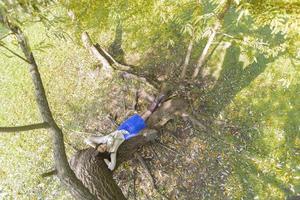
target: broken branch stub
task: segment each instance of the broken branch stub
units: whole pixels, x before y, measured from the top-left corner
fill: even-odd
[[[83,44],[89,51],[92,56],[93,56],[101,63],[103,71],[105,72],[105,76],[109,77],[110,78],[112,77],[113,69],[109,62],[108,61],[98,50],[95,45],[94,46],[90,38],[90,37],[87,32],[84,32],[81,37]]]

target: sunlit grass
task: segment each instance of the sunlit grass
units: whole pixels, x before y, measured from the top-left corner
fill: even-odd
[[[234,166],[233,173],[228,183],[228,189],[235,197],[239,198],[276,199],[283,199],[300,193],[300,182],[298,178],[300,171],[300,159],[299,142],[300,134],[299,129],[300,119],[299,100],[300,96],[299,89],[299,66],[294,66],[285,59],[280,59],[272,65],[245,89],[239,93],[232,103],[226,110],[227,116],[235,123],[244,124],[247,129],[241,129],[240,132],[242,140],[246,144],[243,151],[237,155],[238,159],[232,159]],[[241,186],[237,191],[232,190],[231,187],[236,184]],[[279,65],[285,63],[285,65]]]
[[[282,58],[267,66],[265,71],[250,84],[237,94],[234,99],[222,114],[222,119],[229,119],[238,129],[237,135],[230,131],[221,134],[217,136],[228,144],[224,145],[221,141],[218,145],[224,148],[224,156],[230,163],[232,171],[226,183],[226,192],[232,199],[280,199],[300,193],[300,135],[299,131],[300,117],[300,69],[287,58]],[[43,41],[53,46],[43,51],[34,51],[42,76],[51,108],[58,123],[65,131],[66,139],[76,145],[80,146],[85,135],[74,133],[78,131],[84,132],[88,128],[89,119],[97,118],[101,119],[110,112],[118,112],[123,105],[121,100],[115,97],[121,92],[125,96],[130,96],[133,91],[119,91],[128,82],[103,80],[100,75],[93,71],[95,63],[87,51],[71,40],[65,41],[46,37],[44,28],[38,24],[25,30],[33,47]],[[1,134],[0,147],[0,189],[4,191],[7,199],[34,199],[39,198],[46,199],[69,199],[67,192],[62,188],[57,180],[52,178],[41,179],[39,175],[48,170],[53,168],[51,141],[50,135],[45,131],[34,131],[29,133]],[[27,64],[16,58],[9,58],[1,54],[0,59],[0,125],[7,126],[27,124],[41,121],[34,97],[33,89]],[[210,62],[213,66],[224,63],[219,53],[218,58]],[[68,155],[72,154],[72,149],[67,144]],[[217,69],[213,69],[215,79],[219,73]],[[16,47],[10,47],[16,50],[21,53]],[[233,87],[235,82],[228,85]],[[1,49],[1,53],[6,51]]]

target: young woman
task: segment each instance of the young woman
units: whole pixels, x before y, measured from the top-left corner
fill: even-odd
[[[141,115],[135,114],[126,120],[118,127],[116,131],[104,136],[91,136],[85,140],[87,144],[95,148],[100,152],[106,152],[110,153],[110,162],[108,159],[104,159],[105,162],[110,170],[114,170],[116,165],[116,161],[117,151],[119,147],[124,141],[136,136],[146,127],[146,122],[152,114],[158,107],[163,100],[165,95],[161,95],[156,98],[148,108],[146,112]]]

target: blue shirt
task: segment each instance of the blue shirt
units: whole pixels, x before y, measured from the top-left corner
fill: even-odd
[[[137,135],[138,135],[138,133],[146,127],[146,125],[145,121],[142,117],[137,114],[134,114],[134,115],[130,117],[126,120],[119,126],[117,130],[124,130],[128,131],[129,134],[125,134],[124,136],[125,140],[127,140]]]

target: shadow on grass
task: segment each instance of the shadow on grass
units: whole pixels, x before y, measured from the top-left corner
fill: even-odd
[[[268,64],[273,62],[276,58],[265,58],[265,56],[261,54],[257,56],[257,61],[247,66],[244,66],[244,63],[240,61],[240,48],[233,43],[226,51],[226,52],[220,75],[213,88],[206,94],[205,99],[204,106],[208,112],[214,115],[218,115],[234,98],[240,91],[246,87],[259,75],[264,72]]]
[[[222,150],[228,156],[226,159],[231,168],[231,178],[227,180],[234,183],[237,189],[234,193],[235,198],[253,199],[257,197],[268,199],[273,198],[278,199],[289,198],[294,199],[300,192],[300,184],[299,177],[300,171],[299,167],[300,159],[300,139],[299,126],[300,122],[299,99],[299,83],[286,89],[280,87],[271,91],[270,88],[262,88],[258,91],[253,91],[256,95],[249,98],[238,103],[234,109],[228,109],[225,114],[232,122],[237,129],[237,133],[233,134],[233,129],[229,128],[223,132],[223,135],[219,136]]]
[[[226,50],[219,77],[211,89],[207,90],[202,99],[201,106],[205,114],[215,119],[222,113],[223,119],[225,118],[225,124],[213,126],[213,132],[204,136],[201,132],[199,136],[208,141],[210,146],[218,146],[219,148],[211,148],[211,153],[218,153],[223,160],[223,168],[218,171],[226,171],[226,167],[230,169],[230,175],[226,176],[225,190],[227,195],[239,199],[253,199],[258,197],[260,199],[271,199],[298,198],[300,191],[299,170],[300,156],[300,134],[299,130],[300,118],[299,85],[295,85],[288,87],[278,84],[277,79],[273,78],[272,82],[263,87],[258,84],[254,87],[249,85],[270,66],[271,68],[275,60],[281,56],[266,58],[263,54],[256,55],[256,62],[247,65],[243,60],[241,48],[233,43]],[[255,34],[266,34],[262,37],[266,39],[268,30],[265,28]],[[243,99],[235,99],[244,88],[247,92],[242,94]],[[210,172],[219,175],[212,169]],[[272,45],[277,42],[271,41]],[[277,66],[287,68],[287,66]],[[271,39],[277,40],[277,37]],[[220,186],[215,186],[216,189]],[[221,184],[221,182],[215,184]]]
[[[207,198],[209,193],[216,198],[221,199],[225,195],[221,193],[226,190],[224,187],[224,181],[227,177],[231,176],[237,183],[231,187],[241,191],[239,194],[232,194],[245,199],[254,199],[257,195],[268,198],[268,192],[272,191],[270,187],[281,192],[286,196],[294,196],[293,190],[298,191],[300,190],[298,182],[292,178],[288,178],[288,182],[282,181],[286,178],[284,173],[290,173],[290,169],[295,170],[299,173],[297,166],[299,160],[296,156],[298,151],[296,142],[299,138],[298,126],[300,117],[299,108],[287,109],[278,108],[274,114],[274,109],[275,105],[278,101],[278,96],[285,95],[282,91],[276,91],[279,93],[273,93],[265,100],[251,107],[253,114],[249,115],[245,111],[242,116],[230,117],[234,127],[222,127],[214,133],[210,133],[216,140],[207,135],[203,136],[203,141],[207,142],[209,147],[205,153],[205,158],[203,161],[195,160],[189,161],[184,169],[191,169],[191,164],[196,169],[197,177],[189,177],[189,173],[183,170],[182,171],[187,173],[186,179],[194,183],[195,188],[190,192],[191,186],[188,188],[182,184],[183,180],[178,183],[177,187],[185,191],[186,195],[190,195],[191,198],[200,195]],[[263,72],[267,69],[268,64],[273,62],[277,58],[265,58],[263,54],[256,57],[257,61],[246,66],[246,64],[240,60],[241,49],[233,43],[226,51],[224,60],[219,77],[212,89],[205,94],[203,103],[206,110],[210,115],[216,116],[233,101],[236,96]],[[169,75],[176,75],[176,70],[184,57],[187,41],[183,41],[184,37],[178,34],[180,30],[174,29],[174,35],[172,35],[175,43],[174,47],[166,47],[167,39],[160,39],[160,32],[152,38],[161,42],[155,47],[140,61],[144,66],[141,70],[150,76],[156,76],[164,74]],[[85,114],[73,121],[74,125],[80,121],[84,124],[89,124],[85,119],[92,118],[96,118],[95,108],[104,106],[96,99],[88,104],[82,112]],[[269,127],[275,126],[274,130],[265,131],[264,128],[270,128],[261,122],[268,120],[273,115],[278,118],[282,115],[282,111],[287,111],[287,118],[283,119],[286,124],[282,127],[277,127],[276,124]],[[205,41],[202,41],[197,44],[191,60],[192,65],[203,48]],[[271,140],[276,139],[273,133],[277,128],[284,132],[284,140],[275,144]],[[118,39],[116,33],[116,49],[120,51],[122,40],[122,32],[120,32]],[[251,104],[252,98],[251,97],[241,105],[240,109],[247,109],[247,104]],[[229,34],[240,33],[241,29],[238,26],[235,30],[231,29]],[[257,163],[262,163],[273,162],[272,159],[277,161],[263,167]],[[122,107],[122,105],[117,106],[120,101],[117,101],[111,109],[116,111],[116,107]],[[177,169],[178,172],[178,165],[168,171],[171,175]],[[181,159],[190,156],[190,152],[185,152]],[[243,30],[245,34],[249,34],[248,27],[245,26]],[[292,98],[295,106],[300,103],[294,98]],[[292,91],[289,95],[297,94],[299,91]],[[171,29],[174,27],[171,22],[167,28]],[[256,33],[265,37],[269,34]],[[88,116],[84,113],[95,114],[95,116]],[[231,113],[225,113],[226,118]],[[166,165],[171,163],[168,159]],[[182,145],[178,150],[182,151]],[[290,184],[295,185],[292,189]],[[279,103],[285,103],[285,101],[280,101]],[[98,119],[94,119],[96,124]],[[230,168],[231,174],[228,173]],[[219,130],[222,134],[218,134]],[[95,126],[97,131],[98,126]],[[196,144],[199,146],[200,142]]]

